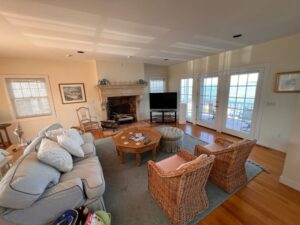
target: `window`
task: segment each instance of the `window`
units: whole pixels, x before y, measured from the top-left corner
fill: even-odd
[[[149,84],[150,89],[150,93],[161,93],[166,91],[166,83],[164,79],[151,79],[150,82],[150,86]]]
[[[50,115],[52,113],[48,94],[47,85],[45,78],[16,78],[12,79],[8,78],[6,81],[7,87],[12,104],[15,111],[16,117],[17,119],[24,118],[41,116]]]
[[[187,112],[186,119],[189,121],[191,121],[192,117],[192,110],[193,106],[192,106],[193,88],[193,80],[192,78],[189,78],[185,79],[181,79],[180,84],[180,102],[182,103],[186,103],[187,105]]]

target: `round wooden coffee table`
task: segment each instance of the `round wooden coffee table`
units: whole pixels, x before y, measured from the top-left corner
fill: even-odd
[[[155,160],[157,148],[161,137],[161,135],[157,130],[150,127],[138,127],[136,128],[129,128],[121,132],[115,136],[113,138],[115,142],[118,154],[120,158],[121,163],[125,163],[125,159],[124,158],[126,153],[129,153],[136,154],[136,162],[137,166],[141,166],[141,153],[148,151],[152,151],[152,156],[153,160]],[[144,137],[144,139],[139,141],[132,140],[132,136],[133,136],[137,133],[142,133]]]

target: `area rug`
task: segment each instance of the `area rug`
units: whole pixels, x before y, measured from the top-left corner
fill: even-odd
[[[126,164],[121,164],[116,152],[102,150],[101,152],[97,152],[99,156],[101,164],[102,165],[106,183],[106,189],[104,195],[104,199],[107,211],[112,214],[112,225],[170,225],[170,223],[163,211],[157,204],[148,191],[147,161],[151,159],[151,153],[147,152],[142,155],[142,166],[137,167],[135,163],[135,154],[130,154],[126,155]],[[197,216],[189,225],[195,225],[216,208],[229,198],[233,194],[228,194],[210,182],[208,182],[206,188],[209,201],[209,208],[205,211]],[[207,145],[208,144],[198,139],[184,133],[183,148],[193,153],[195,144]],[[260,166],[248,161],[246,164],[246,169],[248,180],[249,181],[264,170]],[[172,153],[165,153],[159,152],[157,156],[158,161],[172,155]],[[97,149],[97,139],[95,142]]]

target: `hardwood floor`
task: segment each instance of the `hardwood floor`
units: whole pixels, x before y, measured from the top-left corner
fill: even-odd
[[[284,153],[273,150],[260,146],[256,146],[250,155],[250,159],[258,163],[265,168],[269,172],[263,172],[256,177],[238,192],[211,213],[197,225],[281,225],[300,225],[300,192],[290,188],[282,184],[278,181],[282,171],[285,155]],[[176,125],[187,133],[195,137],[197,137],[207,142],[212,142],[216,136],[224,136],[228,138],[237,139],[231,136],[219,133],[196,125],[187,124],[185,125]]]
[[[262,172],[250,182],[242,188],[239,192],[235,194],[201,221],[198,225],[300,225],[300,192],[290,188],[282,184],[278,181],[283,169],[285,154],[277,151],[260,146],[256,146],[250,155],[250,159],[256,162],[265,168],[269,172]],[[208,143],[213,141],[216,136],[221,136],[236,140],[239,139],[229,135],[218,133],[214,131],[200,126],[195,125],[189,124],[184,125],[168,124],[183,129],[186,133],[198,138]],[[160,124],[151,124],[151,126],[156,126]]]

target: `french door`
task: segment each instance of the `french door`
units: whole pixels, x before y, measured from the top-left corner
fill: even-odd
[[[180,80],[180,103],[184,103],[187,104],[186,120],[189,121],[193,120],[192,119],[192,115],[193,107],[192,103],[193,97],[193,78],[184,78]]]
[[[208,127],[212,129],[217,129],[218,109],[218,93],[219,77],[214,75],[214,76],[199,77],[199,102],[198,107],[198,123],[203,126]]]
[[[250,72],[246,72],[230,73],[224,76],[212,75],[199,76],[199,89],[198,100],[197,123],[203,126],[240,137],[245,138],[254,138],[255,129],[258,112],[258,101],[260,82],[260,75],[261,71],[257,70],[253,70]]]
[[[256,123],[258,102],[257,98],[258,94],[259,78],[259,72],[253,72],[249,73],[244,73],[230,74],[227,85],[227,91],[226,108],[224,117],[223,122],[223,126],[222,130],[230,134],[238,136],[245,138],[252,138],[254,135],[254,130]]]

